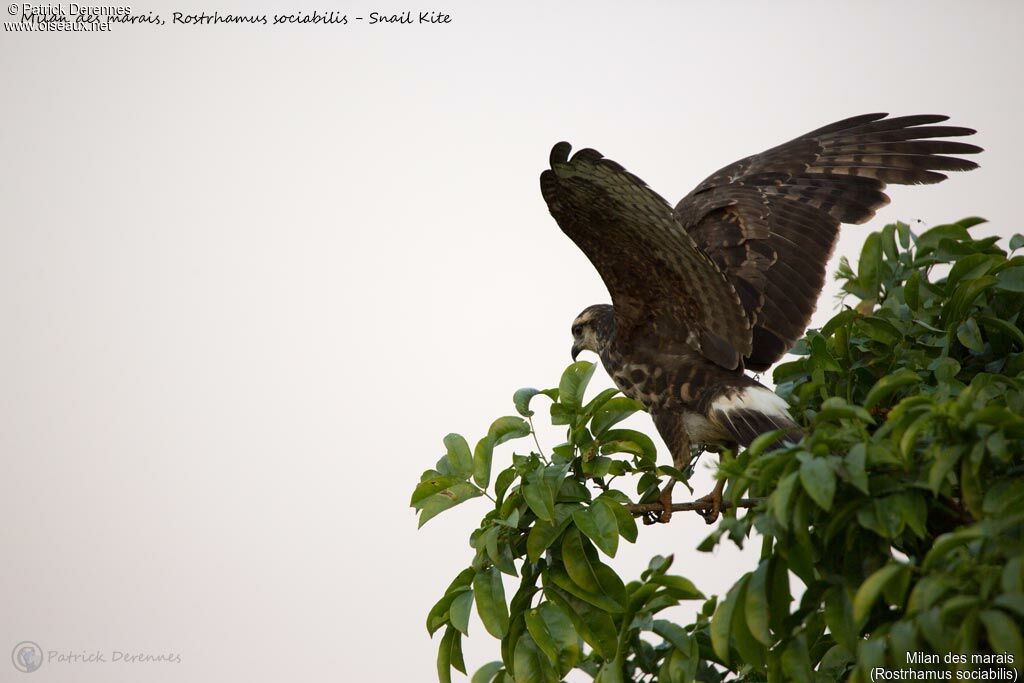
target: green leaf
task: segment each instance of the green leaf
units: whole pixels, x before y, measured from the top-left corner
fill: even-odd
[[[473,583],[473,591],[475,595],[477,611],[486,630],[496,638],[503,638],[508,631],[509,623],[509,616],[500,572],[493,566],[476,574]]]
[[[610,557],[614,557],[618,547],[619,532],[614,512],[607,506],[595,503],[590,506],[576,510],[573,514],[573,520],[577,528],[593,541],[597,547]]]
[[[450,622],[450,608],[455,599],[463,592],[467,590],[467,586],[456,586],[452,585],[442,598],[437,601],[428,614],[426,624],[428,632],[431,636],[442,626]],[[472,575],[468,578],[472,579]]]
[[[920,310],[921,301],[920,298],[920,289],[921,275],[919,271],[914,271],[909,276],[904,286],[904,299],[910,309],[914,311]]]
[[[1011,250],[1015,250],[1024,246],[1024,236],[1018,233],[1012,236],[1009,241],[1009,247]]]
[[[1024,350],[1024,332],[1018,327],[1003,320],[986,316],[978,316],[978,322],[988,331],[989,335],[998,334],[1006,335],[1018,344]]]
[[[896,243],[896,224],[888,224],[883,229],[881,233],[882,250],[886,260],[894,262],[898,260],[898,249]]]
[[[799,471],[794,471],[780,479],[775,491],[771,493],[769,503],[776,519],[783,529],[788,529],[790,517],[792,513],[791,501],[796,482],[799,475]]]
[[[609,388],[602,391],[583,406],[580,411],[586,418],[591,418],[620,391],[615,388]]]
[[[984,292],[996,284],[997,278],[990,276],[962,281],[955,289],[944,309],[944,320],[947,327],[958,326],[967,316],[975,300]]]
[[[852,603],[849,595],[844,586],[838,585],[829,589],[824,595],[824,617],[827,625],[837,642],[845,648],[852,654],[856,652],[856,648],[859,637],[853,618]]]
[[[730,589],[725,599],[718,606],[711,621],[710,633],[713,650],[723,663],[729,664],[731,658],[729,648],[733,617],[735,611],[738,595],[749,579],[749,574],[746,574]]]
[[[581,655],[579,644],[579,637],[568,614],[554,603],[544,602],[525,613],[526,627],[536,643],[562,676],[575,666]]]
[[[449,612],[449,618],[451,625],[463,634],[468,636],[468,626],[471,608],[473,601],[473,595],[472,590],[466,590],[457,594],[451,604]]]
[[[822,458],[811,458],[805,460],[801,465],[799,472],[801,484],[810,497],[823,509],[827,511],[831,509],[836,487],[835,473],[828,461]]]
[[[471,683],[493,683],[497,674],[504,668],[504,664],[500,661],[493,661],[484,665],[478,669],[471,679]]]
[[[814,680],[810,658],[808,651],[806,638],[803,634],[790,641],[781,654],[781,666],[785,676],[785,680],[797,683],[810,683]]]
[[[862,683],[870,680],[870,675],[866,673],[876,669],[884,665],[886,661],[885,657],[886,641],[884,637],[876,637],[865,640],[858,641],[857,659],[858,669],[863,673],[858,680]]]
[[[519,389],[514,393],[513,402],[517,412],[524,417],[531,417],[535,414],[533,410],[530,410],[529,405],[533,397],[542,393],[540,390],[528,387]]]
[[[615,517],[618,533],[630,543],[635,543],[638,536],[638,529],[634,517],[626,508],[623,504],[610,498],[608,494],[603,494],[595,500],[595,505],[601,505],[607,507]]]
[[[557,500],[564,502],[569,502],[590,503],[592,498],[590,491],[585,485],[575,478],[571,477],[567,477],[562,483],[557,494]]]
[[[949,274],[946,279],[947,286],[952,286],[962,279],[967,278],[975,278],[986,274],[996,265],[1002,260],[1000,258],[989,254],[978,253],[962,258],[956,262],[950,270]]]
[[[918,254],[922,255],[937,248],[941,240],[945,239],[966,240],[970,239],[968,232],[963,226],[955,224],[937,226],[927,231],[918,237],[916,241],[916,245]]]
[[[618,645],[618,632],[610,615],[558,587],[545,584],[545,595],[568,614],[580,636],[602,657],[610,660],[616,657]]]
[[[902,368],[894,373],[886,375],[879,379],[869,391],[863,403],[864,408],[869,411],[901,388],[921,382],[921,377],[915,372],[907,368]]]
[[[891,323],[881,318],[873,316],[867,316],[861,318],[856,321],[856,329],[867,337],[888,346],[892,346],[898,343],[902,340],[902,335],[896,327]]]
[[[995,605],[1003,608],[1014,613],[1020,617],[1024,617],[1024,594],[1018,593],[1003,594],[996,597],[994,601]]]
[[[567,465],[549,465],[542,468],[538,468],[529,474],[525,483],[522,488],[524,498],[530,508],[538,518],[547,521],[554,521],[555,499],[567,472]]]
[[[647,570],[643,574],[645,577],[649,575],[654,576],[665,574],[671,567],[674,561],[674,555],[670,555],[666,557],[661,555],[656,555],[649,561]]]
[[[790,617],[790,606],[792,602],[792,597],[790,590],[789,568],[785,560],[780,555],[776,555],[770,562],[770,573],[767,591],[769,602],[769,620],[771,628],[777,634],[785,633]]]
[[[585,361],[581,361],[571,364],[564,372],[559,383],[559,402],[571,411],[578,412],[582,406],[582,401],[585,390],[596,368],[595,364]]]
[[[570,524],[573,511],[579,508],[579,504],[556,504],[555,508],[554,521],[550,522],[539,520],[532,527],[527,538],[527,557],[532,562],[537,562],[543,554]]]
[[[496,568],[503,573],[513,576],[517,576],[517,572],[513,560],[511,549],[508,542],[500,542],[501,530],[501,526],[495,525],[482,535],[485,542],[485,547],[488,557]]]
[[[1017,292],[1024,292],[1024,266],[1017,266],[1004,269],[996,275],[996,288],[1006,291]]]
[[[1007,561],[1006,565],[1003,570],[1001,578],[1001,584],[1002,588],[1005,593],[1024,593],[1024,555],[1019,555]]]
[[[684,577],[675,575],[656,575],[649,578],[650,583],[657,585],[667,587],[669,595],[678,600],[686,600],[705,599],[705,597],[690,580]]]
[[[673,623],[666,620],[655,620],[653,623],[653,631],[662,637],[674,647],[683,652],[688,652],[691,640],[690,637],[683,628]]]
[[[518,476],[515,466],[503,470],[496,478],[495,483],[495,492],[498,502],[502,502],[506,493],[511,485]]]
[[[489,484],[491,470],[494,442],[490,436],[486,436],[479,440],[474,450],[473,467],[473,479],[480,487],[485,489]]]
[[[653,440],[645,434],[634,430],[626,429],[615,429],[604,432],[601,436],[602,445],[601,452],[605,454],[621,452],[625,452],[640,456],[645,460],[651,463],[656,462],[657,452]]]
[[[959,220],[956,224],[961,226],[966,229],[968,229],[977,225],[987,223],[987,219],[981,217],[975,216],[971,216]]]
[[[473,458],[468,445],[464,437],[455,433],[449,433],[443,440],[445,446],[446,446],[448,459],[455,473],[462,476],[463,479],[467,478],[473,471]]]
[[[529,424],[523,419],[513,416],[506,416],[496,419],[489,428],[488,435],[479,440],[474,451],[473,460],[473,479],[481,488],[486,488],[489,484],[493,451],[494,447],[511,439],[518,438],[529,435],[531,431]]]
[[[877,570],[862,583],[853,600],[853,617],[856,624],[863,624],[873,606],[887,584],[906,570],[906,566],[895,563],[890,563]]]
[[[949,383],[953,381],[962,369],[961,364],[954,359],[946,357],[940,359],[932,364],[932,371],[937,381],[941,383]]]
[[[872,232],[865,240],[859,260],[857,281],[864,293],[857,293],[863,298],[872,298],[876,296],[881,282],[882,274],[882,253],[881,234]]]
[[[971,542],[983,536],[981,529],[976,526],[972,526],[959,529],[955,531],[941,535],[934,541],[922,564],[922,570],[927,571],[934,569],[939,561],[955,549]]]
[[[844,459],[846,475],[850,483],[866,495],[870,494],[869,480],[866,470],[866,450],[863,444],[855,444]]]
[[[696,680],[697,671],[700,663],[700,653],[697,639],[689,636],[681,627],[665,620],[654,620],[653,625],[653,631],[659,635],[676,649],[666,656],[658,680],[668,683],[691,683]]]
[[[609,614],[620,614],[623,610],[623,603],[601,593],[587,590],[575,583],[570,577],[562,565],[553,565],[546,570],[546,580],[566,592]]]
[[[412,495],[410,502],[410,507],[419,508],[421,503],[430,497],[448,488],[454,484],[461,482],[462,478],[451,475],[436,475],[424,479],[417,485]]]
[[[1007,653],[1012,655],[1014,663],[1024,662],[1024,645],[1019,628],[1016,622],[1003,611],[990,609],[981,611],[979,616],[985,627],[989,643],[994,653],[999,654]]]
[[[623,662],[621,656],[618,656],[611,661],[606,661],[603,665],[598,675],[594,680],[594,683],[625,683],[623,676]]]
[[[763,560],[752,574],[747,586],[745,597],[745,614],[747,626],[754,637],[761,643],[769,647],[774,643],[769,630],[769,619],[767,589],[767,581],[769,565],[768,561]]]
[[[515,647],[514,660],[515,683],[556,683],[558,679],[550,663],[545,655],[540,649],[530,634],[526,633],[520,637]]]
[[[605,596],[621,607],[625,602],[625,585],[612,569],[588,554],[582,536],[576,528],[570,528],[565,533],[562,544],[562,558],[567,573],[570,579],[588,593]]]
[[[496,419],[491,425],[487,435],[492,438],[496,446],[512,439],[528,436],[531,432],[530,426],[526,421],[519,417],[513,416],[506,416]]]
[[[453,645],[458,634],[453,628],[449,627],[446,631],[441,640],[439,646],[437,660],[437,670],[438,678],[441,683],[451,683],[451,674]]]
[[[753,637],[748,624],[744,607],[746,603],[746,594],[749,589],[750,581],[748,580],[737,595],[737,607],[734,614],[732,624],[732,636],[736,651],[739,655],[738,660],[756,667],[764,666],[767,654],[766,648]]]
[[[807,371],[805,358],[799,360],[783,363],[776,366],[773,372],[773,380],[776,385],[779,385],[790,380],[804,377]]]
[[[606,402],[595,414],[591,423],[591,432],[598,437],[614,425],[635,413],[645,410],[643,404],[626,397],[615,397]]]
[[[824,337],[817,335],[811,339],[810,359],[811,367],[818,370],[825,370],[835,372],[842,372],[843,368],[835,359],[829,351]]]
[[[981,353],[985,351],[985,346],[980,329],[974,317],[966,319],[958,328],[956,335],[959,341],[968,349]]]
[[[815,416],[815,425],[828,421],[851,420],[860,421],[869,424],[874,424],[874,420],[868,412],[862,407],[848,404],[844,399],[837,397],[831,397],[823,402],[821,408]]]
[[[771,431],[762,433],[754,439],[748,447],[747,450],[751,456],[758,457],[771,450],[775,450],[786,446],[780,444],[780,439],[784,439],[787,435],[785,429],[777,429]]]
[[[421,527],[428,521],[440,513],[473,498],[481,496],[483,492],[471,483],[461,481],[448,488],[418,503],[420,511],[419,527]]]
[[[567,408],[563,403],[552,403],[550,409],[551,425],[569,425],[573,423],[575,418],[576,413]]]
[[[969,512],[976,517],[980,517],[982,509],[982,497],[981,484],[979,480],[977,465],[969,460],[971,459],[961,459],[960,479],[961,497]]]

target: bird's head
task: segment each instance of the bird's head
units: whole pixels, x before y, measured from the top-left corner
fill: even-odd
[[[572,350],[572,357],[574,362],[581,351],[586,350],[600,354],[610,343],[614,334],[614,315],[612,306],[605,304],[597,304],[584,309],[575,319],[572,326],[573,343]]]

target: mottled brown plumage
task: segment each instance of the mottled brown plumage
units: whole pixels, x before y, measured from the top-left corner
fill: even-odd
[[[730,165],[709,176],[673,208],[641,180],[592,149],[581,149],[570,157],[571,146],[563,141],[552,148],[549,169],[540,174],[541,191],[555,220],[596,266],[612,297],[613,306],[593,306],[582,312],[574,325],[574,355],[583,349],[595,350],[620,390],[646,404],[678,467],[689,461],[689,443],[747,445],[759,434],[780,426],[795,438],[798,429],[776,396],[743,373],[744,369],[765,370],[784,355],[805,331],[824,283],[826,265],[836,242],[840,223],[865,223],[887,200],[885,184],[927,184],[944,180],[943,171],[969,171],[977,164],[953,155],[978,153],[981,148],[961,142],[935,139],[974,134],[972,129],[940,125],[948,117],[928,114],[887,119],[887,114],[868,114],[837,122]]]

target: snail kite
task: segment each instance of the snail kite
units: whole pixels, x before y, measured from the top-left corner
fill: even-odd
[[[978,146],[945,139],[973,134],[972,129],[945,125],[946,115],[918,115],[892,118],[880,113],[847,118],[725,167],[703,181],[673,207],[637,177],[593,149],[581,149],[570,157],[571,145],[560,141],[550,152],[550,167],[540,177],[541,192],[558,225],[592,261],[610,292],[612,305],[599,304],[585,308],[572,325],[574,359],[581,350],[595,351],[619,390],[646,406],[681,472],[691,461],[691,447],[747,446],[760,434],[781,428],[793,440],[801,434],[782,399],[743,372],[765,370],[781,358],[804,332],[824,283],[827,263],[835,245],[841,223],[863,224],[889,201],[884,191],[887,184],[932,184],[947,178],[942,172],[975,169],[976,163],[956,156],[981,152]],[[723,481],[705,499],[707,520],[718,518]],[[663,521],[670,515],[671,488],[662,492]]]

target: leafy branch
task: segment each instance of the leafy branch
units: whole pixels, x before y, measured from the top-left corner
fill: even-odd
[[[491,503],[470,538],[473,556],[426,617],[430,634],[443,630],[438,653],[438,679],[449,682],[452,670],[467,673],[461,647],[474,607],[488,633],[501,642],[501,658],[476,670],[472,683],[554,682],[576,668],[602,681],[867,681],[874,667],[906,668],[908,651],[939,655],[935,668],[949,672],[1019,666],[1024,660],[1024,289],[1024,237],[1015,235],[1003,251],[996,237],[973,239],[968,231],[982,220],[968,219],[915,235],[901,222],[868,236],[855,271],[845,260],[839,267],[845,293],[861,299],[857,307],[843,309],[820,330],[810,330],[792,351],[797,359],[776,367],[773,380],[807,434],[801,443],[770,451],[768,437],[721,463],[727,513],[697,551],[709,551],[726,540],[742,545],[753,533],[761,536],[762,559],[721,598],[706,598],[687,578],[669,573],[673,558],[656,556],[638,579],[625,582],[610,565],[622,540],[635,543],[639,530],[634,517],[662,510],[657,498],[666,477],[685,482],[693,474],[658,465],[653,440],[618,423],[644,408],[612,389],[584,396],[595,367],[587,362],[568,366],[556,389],[519,389],[512,399],[517,414],[496,419],[473,448],[457,433],[444,438],[445,454],[421,479],[411,499],[422,524],[455,505],[486,496]],[[551,424],[565,427],[566,439],[543,454],[536,436],[534,402],[547,400]],[[692,600],[703,601],[692,624],[677,624],[658,616],[664,609]],[[508,441],[519,447],[492,479],[495,449]],[[700,510],[700,501],[672,505],[674,511]],[[801,583],[799,603],[792,599],[791,582]],[[510,598],[505,595],[506,580],[516,587]]]

